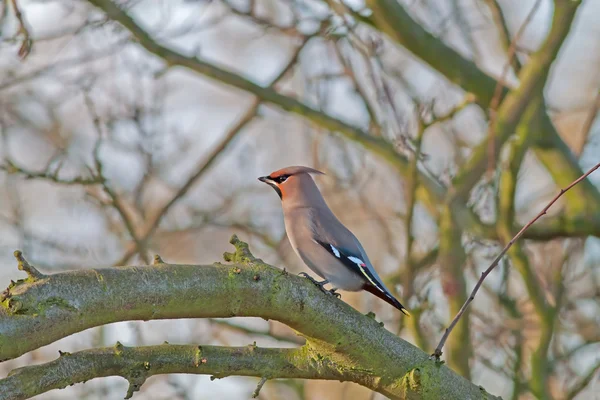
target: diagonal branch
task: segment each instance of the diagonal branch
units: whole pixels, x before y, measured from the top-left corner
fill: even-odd
[[[518,232],[509,242],[497,256],[489,267],[482,273],[480,278],[476,284],[469,297],[456,315],[446,330],[434,352],[433,356],[438,359],[441,356],[444,345],[450,334],[474,298],[485,279],[498,264],[499,262],[517,240],[523,235],[525,231],[539,219],[546,214],[550,208],[562,195],[580,182],[587,178],[593,172],[600,167],[600,163],[598,163],[584,174],[574,181],[568,186],[560,191],[541,211]]]
[[[202,266],[161,264],[144,266],[80,270],[49,275],[35,281],[21,280],[10,286],[2,295],[0,306],[0,359],[10,359],[74,333],[93,327],[119,321],[134,320],[251,316],[277,320],[300,332],[307,340],[305,350],[316,365],[330,365],[341,371],[357,371],[364,378],[360,383],[392,398],[422,398],[424,391],[436,398],[456,399],[493,397],[441,364],[428,359],[428,355],[385,329],[379,322],[358,312],[342,301],[324,293],[307,280],[265,264],[250,253],[247,245],[233,236],[236,253],[226,253],[225,257],[232,265],[215,264]]]

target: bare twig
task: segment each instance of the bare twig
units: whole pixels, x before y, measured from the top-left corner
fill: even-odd
[[[262,377],[257,385],[256,389],[253,391],[252,398],[257,398],[259,395],[260,391],[264,385],[266,383],[267,379],[266,377]]]
[[[111,200],[111,204],[115,209],[121,218],[129,234],[136,245],[139,255],[146,265],[151,263],[145,251],[144,244],[137,235],[135,224],[127,210],[126,204],[113,188],[109,184],[104,177],[104,166],[100,157],[100,149],[102,142],[102,128],[99,116],[97,112],[94,104],[88,93],[84,91],[84,101],[90,113],[97,138],[93,151],[93,157],[97,175],[100,177],[103,191],[108,195]]]
[[[597,169],[600,168],[600,163],[597,164],[565,188],[560,190],[560,191],[545,207],[516,234],[497,256],[486,270],[482,273],[480,278],[469,296],[446,330],[432,356],[438,360],[442,354],[442,350],[445,343],[453,329],[469,305],[473,300],[480,287],[485,279],[498,264],[499,262],[517,240],[523,235],[525,231],[539,219],[546,214],[549,209],[562,195],[587,177]]]
[[[23,256],[21,250],[14,250],[14,256],[18,262],[18,269],[23,271],[27,273],[31,278],[36,279],[41,279],[45,277],[45,275],[38,271],[34,266],[30,265],[27,261]]]
[[[38,172],[25,169],[16,165],[8,159],[4,165],[0,165],[0,170],[3,170],[10,174],[21,174],[25,176],[25,179],[38,179],[49,180],[58,184],[65,185],[92,185],[101,184],[105,181],[102,176],[93,176],[89,178],[79,177],[68,179],[60,178],[58,175],[61,169],[57,169],[52,173],[47,170],[43,172]]]

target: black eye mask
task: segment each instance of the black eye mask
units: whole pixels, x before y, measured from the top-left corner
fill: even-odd
[[[284,182],[288,179],[289,175],[282,175],[276,178],[272,178],[272,180],[280,184]]]

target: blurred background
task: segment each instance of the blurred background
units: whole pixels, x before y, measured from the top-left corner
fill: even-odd
[[[254,254],[275,266],[297,272],[306,270],[288,245],[278,195],[255,179],[287,165],[307,165],[327,173],[316,179],[330,207],[362,242],[376,268],[414,316],[409,319],[370,294],[342,293],[342,299],[362,312],[374,311],[387,328],[429,353],[481,274],[517,229],[538,213],[566,181],[599,161],[600,124],[596,116],[600,103],[600,1],[581,1],[569,30],[538,90],[523,105],[537,104],[555,127],[534,123],[526,111],[503,142],[488,147],[486,137],[497,133],[494,120],[502,111],[502,84],[482,101],[485,82],[456,62],[458,58],[510,88],[518,86],[520,69],[525,70],[551,30],[554,12],[566,0],[401,0],[394,5],[432,35],[428,40],[410,25],[385,26],[378,7],[395,2],[296,0],[59,0],[2,0],[0,10],[0,287],[22,276],[11,254],[16,248],[44,272],[149,263],[156,252],[168,263],[204,264],[220,261],[232,232],[250,244]],[[600,245],[600,194],[588,182],[564,197],[491,274],[444,349],[449,367],[504,399],[600,399]],[[126,345],[177,343],[298,347],[304,340],[277,322],[249,318],[122,322],[88,330],[0,365],[2,377],[16,367],[53,360],[59,352],[113,345],[118,340]],[[212,381],[206,376],[176,375],[149,378],[135,399],[248,399],[259,379],[233,377]],[[260,392],[261,399],[383,399],[380,395],[352,383],[270,380]],[[122,378],[105,378],[41,395],[40,399],[115,399],[124,397],[127,385]],[[193,68],[182,68],[173,53],[184,55]],[[290,99],[309,106],[308,111],[285,102]],[[472,164],[475,154],[484,154],[484,163]],[[600,173],[589,177],[592,184],[600,185]],[[444,202],[455,187],[463,192]],[[451,48],[451,54],[439,51],[441,43]],[[475,173],[470,185],[460,178]],[[126,13],[108,12],[115,5]]]

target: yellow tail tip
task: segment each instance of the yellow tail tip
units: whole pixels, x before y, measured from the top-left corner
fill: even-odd
[[[411,315],[407,309],[403,308],[399,310],[405,315],[409,317],[411,317]]]

